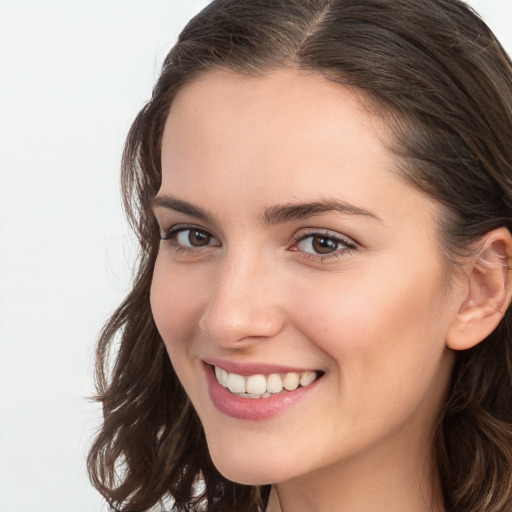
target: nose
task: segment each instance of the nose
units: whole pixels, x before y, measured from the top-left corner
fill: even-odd
[[[227,348],[241,349],[261,340],[276,336],[283,329],[284,321],[283,305],[280,300],[279,283],[275,274],[262,259],[241,254],[237,256],[225,259],[221,264],[213,285],[198,326],[206,337],[220,346]]]

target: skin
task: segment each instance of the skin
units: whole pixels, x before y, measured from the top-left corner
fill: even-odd
[[[453,352],[446,346],[446,337],[467,291],[463,280],[454,275],[447,290],[446,267],[436,237],[438,205],[397,176],[395,157],[382,142],[388,133],[351,90],[326,81],[321,76],[282,69],[260,77],[249,78],[216,71],[185,86],[174,100],[164,131],[162,154],[163,179],[159,197],[170,195],[209,212],[207,219],[160,205],[154,210],[163,234],[175,226],[191,224],[211,236],[207,246],[187,247],[189,231],[162,242],[154,271],[151,300],[154,317],[174,367],[203,424],[213,462],[226,477],[245,484],[274,484],[269,511],[299,512],[442,511],[431,451],[434,423],[444,398],[453,362]],[[300,402],[273,417],[259,421],[235,419],[220,412],[209,397],[202,361],[212,356],[239,363],[270,363],[321,371],[324,375]],[[367,213],[332,211],[271,224],[262,221],[263,211],[273,206],[321,201],[339,199]],[[334,240],[334,251],[322,259],[311,244],[322,236],[346,238],[348,245]]]

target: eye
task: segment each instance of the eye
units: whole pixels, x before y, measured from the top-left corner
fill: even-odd
[[[209,246],[220,246],[220,243],[212,234],[205,230],[194,226],[182,226],[176,226],[166,232],[162,232],[160,236],[162,240],[169,240],[179,247],[185,249],[192,249],[190,250],[198,249]]]
[[[330,232],[316,233],[309,233],[299,236],[296,243],[292,248],[292,250],[300,251],[311,257],[325,258],[338,256],[342,254],[356,249],[356,245],[348,239],[337,234]]]
[[[201,230],[195,229],[186,229],[177,233],[175,238],[177,243],[180,245],[188,247],[199,247],[211,245],[216,245],[215,240],[210,233]]]

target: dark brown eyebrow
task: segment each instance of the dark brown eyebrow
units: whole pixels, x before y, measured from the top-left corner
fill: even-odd
[[[270,224],[276,224],[296,220],[305,219],[322,213],[335,212],[341,213],[347,215],[355,215],[367,217],[378,221],[382,221],[377,215],[367,210],[355,206],[343,201],[335,199],[324,200],[306,203],[278,205],[268,208],[265,212],[263,218],[264,222]]]
[[[213,219],[213,216],[203,209],[185,201],[166,195],[157,195],[152,201],[152,208],[162,208],[171,209],[197,218],[205,221]]]
[[[355,215],[367,217],[378,221],[382,221],[377,215],[365,209],[360,208],[343,201],[335,199],[325,199],[325,200],[303,203],[278,205],[267,208],[262,217],[263,223],[273,225],[286,222],[305,219],[322,213],[335,212],[341,213],[347,215]],[[154,198],[152,202],[152,208],[162,208],[171,209],[197,218],[201,220],[208,221],[214,220],[214,216],[205,210],[188,202],[173,197],[168,195],[159,195]]]

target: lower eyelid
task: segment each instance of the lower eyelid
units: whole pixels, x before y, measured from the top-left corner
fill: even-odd
[[[300,252],[300,258],[309,261],[318,262],[322,262],[330,260],[333,261],[343,257],[344,254],[346,254],[346,251],[337,251],[332,253],[326,254],[316,254],[312,253]]]
[[[211,252],[212,248],[218,247],[217,246],[207,245],[208,246],[191,247],[176,245],[173,250],[178,254],[186,255],[195,256],[205,253]]]

